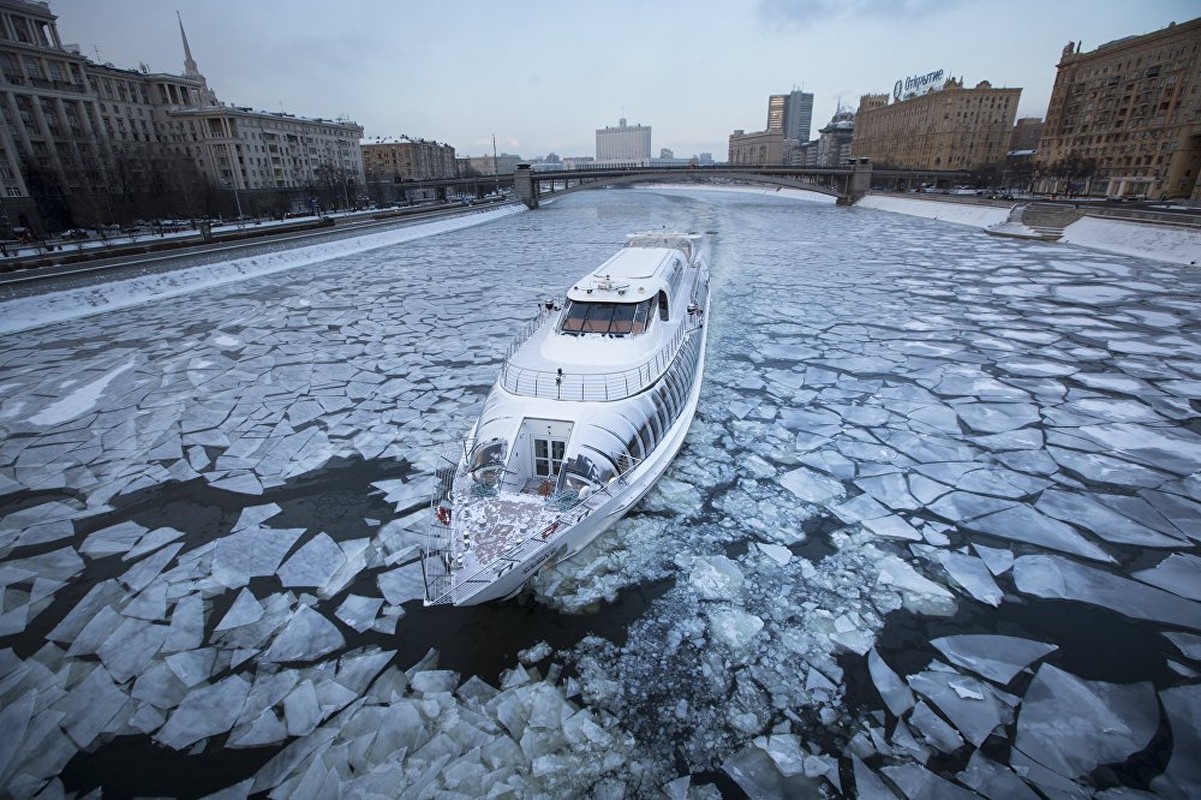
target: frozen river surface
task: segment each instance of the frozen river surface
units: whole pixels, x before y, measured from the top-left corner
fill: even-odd
[[[973,228],[758,194],[634,190],[581,192],[535,212],[326,259],[296,256],[290,268],[159,299],[74,319],[58,305],[56,324],[4,335],[0,370],[0,784],[14,798],[83,794],[247,797],[537,797],[1186,798],[1201,795],[1201,283],[1195,270],[1048,244],[990,238]],[[441,446],[465,434],[493,380],[510,334],[538,305],[612,253],[627,232],[661,226],[713,232],[715,244],[708,374],[688,441],[666,476],[631,515],[576,559],[544,573],[522,599],[475,609],[422,608],[417,548]],[[70,302],[106,306],[126,289],[111,286]],[[203,271],[164,278],[178,292],[208,280]]]

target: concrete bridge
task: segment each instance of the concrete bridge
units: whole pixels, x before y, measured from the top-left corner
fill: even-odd
[[[836,197],[839,204],[853,204],[871,189],[872,167],[868,159],[859,159],[844,167],[831,168],[741,165],[680,166],[676,167],[595,167],[581,169],[550,171],[534,171],[529,164],[519,164],[513,178],[514,192],[531,209],[538,207],[540,198],[591,188],[652,182],[756,183],[805,190]]]

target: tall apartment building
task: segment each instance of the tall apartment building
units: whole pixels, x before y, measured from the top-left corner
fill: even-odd
[[[1128,37],[1102,45],[1092,52],[1081,52],[1079,43],[1069,43],[1062,52],[1037,154],[1041,191],[1075,190],[1096,195],[1141,195],[1201,199],[1201,17],[1144,35]]]
[[[779,130],[783,132],[785,138],[802,143],[808,141],[812,125],[812,117],[814,97],[812,93],[807,93],[794,89],[790,94],[769,95],[768,115],[766,131]]]
[[[415,181],[457,177],[455,149],[449,145],[423,139],[412,139],[406,136],[394,137],[379,137],[361,140],[360,144],[365,175],[368,182],[381,181]]]
[[[625,118],[621,118],[617,127],[606,126],[602,129],[596,129],[596,163],[601,164],[617,164],[629,166],[648,166],[651,158],[651,127],[639,125],[628,126]]]
[[[852,156],[869,158],[878,165],[902,169],[973,170],[1004,163],[1013,129],[1021,89],[995,88],[985,80],[969,90],[953,78],[942,83],[941,87],[923,94],[900,95],[888,104],[884,95],[865,95],[861,100],[855,121]]]
[[[351,184],[364,182],[358,143],[363,129],[352,121],[305,118],[220,104],[197,68],[181,23],[180,30],[185,58],[183,75],[124,69],[90,61],[76,47],[62,44],[50,6],[35,0],[0,0],[0,103],[5,123],[0,127],[0,236],[10,236],[12,227],[51,230],[157,216],[202,215],[217,212],[215,197],[233,192],[231,206],[243,206],[240,191],[249,191],[246,201],[282,199],[287,190],[310,196],[318,186],[337,190],[347,201]]]

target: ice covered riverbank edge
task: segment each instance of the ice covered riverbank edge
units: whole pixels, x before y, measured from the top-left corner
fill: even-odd
[[[222,285],[406,242],[482,224],[528,210],[522,205],[507,205],[502,207],[457,215],[428,222],[346,239],[202,265],[164,274],[155,274],[13,300],[0,304],[0,334],[17,332],[59,322],[178,296],[202,289]]]
[[[1197,265],[1201,260],[1201,231],[1175,227],[1170,225],[1132,222],[1086,216],[1067,227],[1058,243],[1183,265]],[[1006,221],[1010,208],[914,198],[869,194],[855,204],[856,208],[872,209],[971,226],[983,229]],[[742,192],[832,204],[836,198],[809,191],[770,187],[689,185],[686,191],[705,191]],[[649,188],[686,190],[678,185],[660,185]]]
[[[1065,228],[1060,243],[1084,247],[1122,255],[1129,255],[1177,264],[1194,265],[1201,260],[1201,232],[1167,225],[1132,222],[1086,216]],[[1009,209],[869,194],[857,203],[855,207],[874,209],[983,228],[1006,221]]]

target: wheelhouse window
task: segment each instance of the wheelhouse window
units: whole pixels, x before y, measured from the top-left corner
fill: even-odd
[[[568,300],[563,313],[560,332],[570,335],[597,333],[614,336],[638,336],[646,331],[652,318],[652,300],[647,300],[635,303],[620,303]]]

